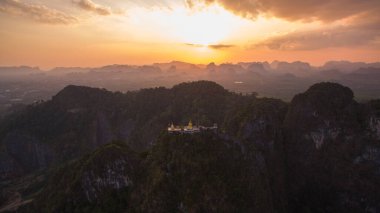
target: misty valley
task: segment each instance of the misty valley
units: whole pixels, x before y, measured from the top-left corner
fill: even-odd
[[[123,92],[162,86],[171,87],[182,82],[202,80],[208,80],[216,82],[231,91],[246,94],[254,92],[261,97],[270,97],[289,101],[298,93],[302,92],[315,83],[323,81],[336,82],[350,87],[355,93],[355,98],[359,101],[366,101],[380,97],[380,85],[379,81],[380,75],[380,63],[371,63],[340,61],[330,61],[319,67],[313,66],[304,62],[287,62],[275,61],[270,63],[266,62],[258,62],[217,65],[213,63],[207,65],[201,64],[193,64],[174,61],[169,63],[159,63],[143,66],[121,65],[111,65],[97,68],[65,67],[54,68],[48,71],[43,71],[36,67],[0,67],[0,115],[7,113],[11,106],[16,107],[48,99],[67,85],[79,85],[102,88],[110,90]]]

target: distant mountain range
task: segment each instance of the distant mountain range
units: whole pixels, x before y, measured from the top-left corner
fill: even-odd
[[[0,211],[37,212],[351,212],[379,212],[380,207],[380,101],[376,100],[360,103],[354,100],[354,94],[351,89],[336,83],[317,83],[294,97],[289,104],[281,100],[231,92],[213,82],[205,81],[178,84],[169,89],[162,87],[122,93],[81,86],[67,86],[50,100],[18,108],[0,120]],[[169,123],[186,124],[190,119],[195,123],[207,125],[218,123],[218,132],[213,131],[190,135],[168,134],[166,130]]]
[[[134,69],[155,67],[159,68],[163,71],[169,70],[174,68],[182,70],[203,69],[212,65],[216,66],[232,65],[235,67],[241,66],[245,69],[249,68],[258,72],[257,68],[266,70],[291,72],[300,71],[309,71],[332,70],[338,70],[342,72],[352,72],[361,68],[380,68],[380,62],[367,63],[365,62],[336,61],[329,61],[321,66],[313,66],[306,62],[299,61],[291,62],[280,61],[266,62],[242,62],[234,64],[225,64],[215,65],[214,63],[208,64],[194,64],[178,61],[173,61],[168,63],[155,63],[152,65],[135,66],[137,65],[117,65],[119,64],[105,66],[96,68],[70,67],[58,67],[45,71],[42,70],[37,67],[21,66],[0,67],[0,73],[9,72],[47,72],[50,74],[66,74],[79,72],[98,71],[115,71],[126,72],[134,70]]]
[[[186,63],[177,61],[168,63],[159,63],[141,66],[127,65],[111,65],[93,68],[69,67],[58,67],[45,72],[36,67],[0,67],[0,118],[12,106],[31,103],[42,100],[47,100],[67,85],[79,85],[103,88],[113,91],[119,91],[123,92],[137,90],[142,88],[171,87],[182,82],[205,80],[213,81],[232,91],[245,94],[256,93],[260,96],[278,98],[289,102],[294,95],[305,90],[312,85],[318,82],[325,81],[336,82],[349,86],[355,93],[355,99],[363,101],[380,97],[380,63],[371,63],[340,61],[331,61],[320,67],[315,67],[305,62],[284,62],[278,61],[270,62],[249,62],[233,64],[219,64],[211,63],[207,65]]]

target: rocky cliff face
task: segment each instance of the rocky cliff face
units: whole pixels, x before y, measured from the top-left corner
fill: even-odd
[[[0,167],[1,169],[1,174],[0,174],[3,178],[7,178],[16,177],[23,174],[40,169],[46,168],[51,164],[54,157],[54,153],[47,144],[40,143],[37,138],[31,136],[22,132],[12,131],[7,134],[3,140],[4,146],[4,152],[0,156],[2,156],[3,160]]]
[[[373,116],[375,117],[370,117],[369,124],[370,129],[375,135],[377,140],[380,140],[380,118]]]
[[[4,136],[1,141],[3,150],[0,155],[5,160],[1,162],[0,171],[2,171],[1,176],[5,178],[13,176],[16,177],[31,172],[48,168],[54,164],[78,157],[89,151],[93,150],[100,146],[110,142],[116,137],[110,129],[108,120],[101,113],[93,118],[78,119],[71,115],[61,114],[58,119],[68,119],[65,121],[55,121],[47,125],[40,126],[47,129],[45,134],[53,134],[49,131],[54,131],[54,127],[49,127],[49,125],[55,125],[64,122],[64,125],[58,125],[58,128],[64,128],[57,132],[53,133],[54,137],[50,138],[37,132],[31,128],[27,127],[16,128],[14,131],[12,128],[4,133]],[[71,122],[78,122],[84,126],[81,127],[71,126]],[[68,118],[70,115],[75,119]],[[85,140],[90,142],[83,143]]]
[[[59,164],[66,161],[80,157],[88,153],[105,144],[117,139],[126,140],[129,136],[134,127],[134,123],[124,121],[114,124],[112,114],[108,110],[113,111],[111,107],[115,98],[116,94],[104,90],[82,87],[68,86],[49,101],[40,104],[27,107],[24,111],[10,115],[0,126],[0,139],[1,149],[0,156],[3,160],[0,164],[0,176],[4,179],[12,177],[16,177],[30,172],[48,168],[52,165]],[[114,104],[116,108],[121,108],[116,104]],[[117,110],[112,113],[119,113]]]
[[[239,130],[237,133],[237,137],[241,140],[249,141],[255,144],[257,147],[273,149],[276,141],[279,140],[282,134],[282,123],[287,110],[287,104],[279,100],[271,99],[258,99],[249,104],[249,106],[244,110],[239,112],[239,114],[236,118],[241,119],[235,123],[239,123]]]
[[[369,186],[379,188],[379,182],[375,180],[378,176],[377,172],[379,164],[374,161],[379,145],[369,130],[377,133],[373,118],[369,124],[366,120],[366,111],[364,107],[353,100],[353,93],[349,88],[333,83],[321,83],[313,86],[304,93],[297,95],[292,101],[284,123],[286,153],[290,182],[290,190],[291,204],[294,209],[306,209],[312,206],[323,211],[360,211],[364,206],[368,209],[378,209],[379,207],[376,203],[377,198],[362,191],[373,191]],[[351,174],[360,174],[363,170],[367,171],[360,177]],[[323,197],[327,192],[329,196]],[[371,159],[364,156],[372,156]],[[304,203],[310,203],[307,207]],[[365,160],[361,161],[357,158]]]
[[[3,151],[0,155],[0,178],[3,179],[9,179],[15,177],[17,177],[23,174],[23,169],[15,159],[7,153]]]
[[[41,168],[47,168],[53,158],[52,153],[48,146],[39,142],[38,139],[34,138],[29,135],[18,132],[11,132],[4,138],[4,142],[9,155],[13,156],[15,160],[25,167],[28,165],[29,172]]]
[[[367,117],[367,125],[369,128],[370,133],[375,139],[380,140],[380,100],[372,100],[374,101],[370,101],[367,105],[368,116]]]
[[[325,145],[335,142],[345,143],[342,141],[350,141],[356,136],[360,135],[361,131],[361,123],[359,123],[360,110],[358,105],[353,99],[353,93],[349,88],[341,86],[337,84],[329,83],[321,83],[313,86],[307,91],[294,97],[292,101],[285,119],[284,124],[286,135],[286,140],[291,148],[292,155],[301,156],[300,160],[303,161],[310,157]]]
[[[272,209],[266,211],[285,212],[287,202],[285,190],[284,191],[286,174],[284,161],[283,132],[283,121],[288,108],[287,104],[279,100],[263,98],[265,99],[258,99],[249,104],[249,106],[237,117],[243,119],[238,122],[240,125],[237,136],[237,140],[242,144],[246,158],[249,162],[249,168],[254,174],[260,174],[256,176],[256,180],[266,180],[261,183],[267,190],[263,191],[260,196],[265,197],[271,204]]]
[[[107,163],[104,167],[100,169],[100,173],[95,173],[95,170],[90,170],[83,173],[83,177],[81,179],[81,187],[88,201],[90,202],[94,201],[99,198],[101,193],[108,190],[112,189],[116,190],[120,190],[129,186],[133,185],[133,183],[126,171],[128,167],[132,167],[125,159],[121,158]],[[129,172],[133,169],[129,168]]]
[[[129,150],[124,144],[112,143],[101,147],[96,151],[78,161],[72,162],[61,168],[52,176],[39,197],[37,197],[33,204],[26,207],[22,211],[28,212],[37,210],[41,212],[67,212],[77,211],[80,209],[86,209],[86,211],[108,211],[113,208],[128,207],[128,196],[130,188],[136,183],[136,175],[139,170],[139,161],[136,154]],[[124,201],[116,206],[106,206],[112,202],[119,201],[119,197]],[[112,198],[108,197],[112,195]]]

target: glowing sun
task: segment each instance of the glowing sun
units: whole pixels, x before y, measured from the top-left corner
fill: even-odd
[[[183,42],[188,43],[202,45],[206,45],[217,44],[228,38],[229,35],[232,34],[236,26],[237,17],[218,6],[214,5],[209,7],[191,12],[177,11],[175,16],[176,18],[171,20],[172,24],[176,26],[176,31],[175,33]]]
[[[169,10],[153,10],[149,13],[149,20],[144,21],[144,23],[155,23],[154,29],[162,35],[169,36],[174,41],[189,44],[206,46],[208,45],[219,44],[225,41],[229,36],[234,34],[236,29],[240,27],[243,22],[241,17],[239,17],[227,11],[220,6],[215,4],[216,5],[212,5],[194,8],[190,8],[182,6],[172,8]],[[146,12],[144,19],[147,18]]]

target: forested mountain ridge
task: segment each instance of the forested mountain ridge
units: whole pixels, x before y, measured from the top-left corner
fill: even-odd
[[[206,125],[216,123],[223,124],[224,114],[229,110],[235,108],[234,104],[256,98],[252,96],[242,96],[229,92],[222,87],[212,82],[201,81],[199,82],[179,84],[170,89],[163,88],[145,89],[139,91],[123,93],[111,92],[105,90],[71,85],[66,87],[50,100],[42,103],[31,105],[5,118],[1,123],[0,136],[2,165],[0,169],[1,176],[7,177],[18,173],[22,174],[35,170],[46,168],[51,164],[59,163],[79,157],[100,146],[115,140],[125,141],[132,149],[140,151],[145,150],[150,147],[159,134],[172,122],[185,124],[191,119],[195,122]]]
[[[162,88],[148,89],[122,94],[86,87],[68,86],[49,101],[28,107],[7,117],[1,124],[1,159],[0,168],[3,180],[28,174],[38,175],[37,171],[44,168],[41,182],[32,181],[23,188],[14,181],[2,181],[2,205],[6,207],[12,202],[8,195],[13,191],[19,193],[23,200],[29,201],[18,210],[26,212],[218,212],[374,212],[380,211],[380,143],[380,102],[376,100],[365,103],[358,103],[353,99],[354,95],[349,88],[333,83],[321,83],[313,85],[305,92],[294,97],[290,104],[280,100],[245,96],[229,92],[213,82],[202,81],[180,84],[170,89]],[[190,119],[205,125],[219,123],[218,133],[208,132],[192,135],[175,135],[166,133],[165,129],[170,122],[186,124]],[[30,181],[24,176],[24,182]]]

